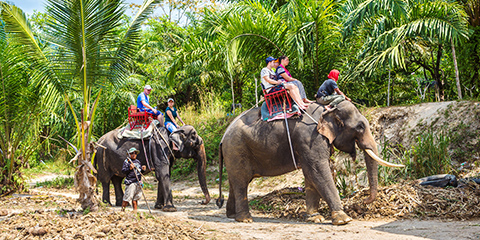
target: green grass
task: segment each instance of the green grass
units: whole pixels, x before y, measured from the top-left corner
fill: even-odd
[[[399,162],[406,166],[403,168],[394,168],[379,166],[379,182],[383,185],[389,185],[398,182],[398,179],[416,179],[432,175],[453,173],[451,158],[448,149],[451,141],[449,137],[441,133],[434,133],[429,131],[417,136],[415,143],[409,149],[400,145],[392,146],[385,139],[382,143],[382,157],[385,161],[392,162]]]
[[[212,165],[217,166],[218,160],[219,145],[225,131],[235,116],[227,116],[227,112],[224,108],[224,103],[212,95],[205,95],[201,105],[193,106],[189,106],[179,109],[179,113],[186,124],[194,126],[199,136],[203,138],[207,160],[207,167]],[[196,173],[196,169],[197,165],[194,159],[177,159],[177,160],[172,170],[172,180],[183,179],[193,173]]]
[[[381,155],[382,159],[388,162],[405,164],[405,168],[396,168],[379,166],[378,175],[379,184],[385,186],[397,183],[402,180],[410,180],[438,174],[454,174],[454,170],[452,166],[451,159],[448,150],[451,140],[447,135],[440,133],[426,132],[419,135],[411,147],[405,147],[401,145],[394,145],[385,140],[381,141]],[[355,190],[354,182],[352,180],[359,171],[365,171],[365,168],[353,168],[348,159],[344,163],[344,168],[338,171],[336,181],[339,192],[342,197],[347,196]]]
[[[40,161],[40,160],[33,166],[29,168],[23,168],[22,171],[23,176],[27,178],[33,178],[33,177],[47,173],[53,173],[63,175],[72,175],[75,171],[75,167],[71,164],[68,163],[65,159],[66,158],[58,158],[55,160],[50,160]]]
[[[58,177],[52,180],[41,182],[36,183],[35,187],[40,187],[55,188],[59,189],[68,188],[72,188],[74,185],[74,178],[72,177]]]

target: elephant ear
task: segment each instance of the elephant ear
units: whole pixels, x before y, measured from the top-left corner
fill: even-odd
[[[329,144],[332,144],[344,124],[343,123],[340,119],[336,113],[337,109],[338,108],[335,108],[331,111],[322,113],[318,122],[319,122],[317,126],[317,130],[319,133],[327,138],[329,142]]]

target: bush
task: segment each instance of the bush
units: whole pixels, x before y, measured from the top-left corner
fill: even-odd
[[[408,163],[414,177],[419,178],[437,174],[449,174],[452,170],[451,159],[448,151],[448,147],[450,143],[450,138],[442,134],[435,134],[431,132],[427,132],[417,137],[416,145],[413,146],[411,151],[412,161]]]
[[[402,168],[394,168],[379,166],[379,182],[384,185],[388,185],[397,182],[399,178],[408,179],[415,179],[438,174],[450,174],[453,170],[451,162],[451,158],[448,152],[448,148],[450,144],[450,138],[443,134],[438,134],[431,132],[427,132],[418,136],[415,143],[408,149],[400,145],[393,147],[386,141],[383,142],[383,146],[382,155],[383,159],[389,162],[395,162],[394,159],[398,159],[406,167]]]
[[[235,116],[227,116],[227,113],[223,106],[224,104],[212,94],[205,94],[201,100],[201,104],[196,106],[188,106],[179,110],[180,115],[186,124],[192,125],[196,130],[199,136],[203,138],[207,159],[207,166],[219,162],[215,159],[218,159],[219,145],[225,131]],[[176,161],[175,167],[172,170],[172,177],[184,176],[192,173],[196,171],[196,162],[192,159],[180,159]]]

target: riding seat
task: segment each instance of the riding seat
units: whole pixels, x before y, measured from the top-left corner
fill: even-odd
[[[148,128],[152,121],[151,114],[145,111],[139,111],[139,110],[135,105],[131,105],[128,109],[128,121],[130,126],[130,130],[132,130],[138,128],[144,128],[144,129]]]
[[[265,88],[263,84],[261,84],[264,95],[265,100],[269,113],[270,116],[277,113],[285,111],[284,110],[283,108],[285,104],[285,109],[287,111],[291,111],[292,109],[292,103],[293,101],[287,91],[284,87],[280,90],[274,92],[268,93],[267,90],[271,88],[265,89]]]

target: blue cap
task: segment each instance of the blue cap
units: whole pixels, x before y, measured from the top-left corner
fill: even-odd
[[[271,56],[270,56],[266,58],[266,64],[270,63],[269,62],[277,60],[277,59]]]

